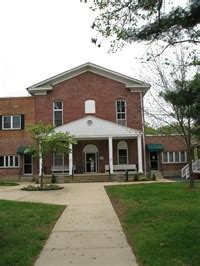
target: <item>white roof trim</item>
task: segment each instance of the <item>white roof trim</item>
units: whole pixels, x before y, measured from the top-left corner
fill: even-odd
[[[112,122],[99,118],[90,115],[83,118],[58,127],[56,128],[56,132],[68,132],[76,138],[74,139],[107,139],[108,137],[119,138],[131,138],[136,137],[143,134],[141,131],[133,129],[128,127],[122,126]],[[92,122],[87,122],[90,121]]]
[[[64,72],[45,80],[31,86],[26,89],[32,94],[34,94],[34,91],[41,87],[43,88],[48,87],[54,85],[71,78],[86,72],[88,71],[114,80],[123,83],[128,88],[136,88],[144,90],[142,91],[146,91],[150,88],[150,84],[141,81],[130,77],[108,69],[99,66],[88,62],[84,64]]]

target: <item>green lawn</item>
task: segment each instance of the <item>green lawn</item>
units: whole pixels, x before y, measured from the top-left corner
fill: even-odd
[[[186,183],[164,183],[162,184],[150,184],[122,186],[115,186],[107,187],[106,190],[121,221],[124,230],[140,265],[156,266],[175,265],[200,265],[200,183],[197,184],[195,189],[189,189]]]
[[[61,206],[45,204],[31,203],[27,203],[10,201],[0,200],[0,265],[4,266],[6,265],[10,266],[14,266],[21,265],[19,266],[33,265],[33,263],[39,254],[55,223],[61,214],[65,206]]]
[[[0,186],[16,186],[20,184],[18,183],[14,182],[0,181]]]

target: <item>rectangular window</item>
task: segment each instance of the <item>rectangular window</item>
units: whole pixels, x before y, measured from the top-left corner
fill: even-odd
[[[128,164],[128,161],[127,158],[128,160],[127,155],[127,149],[119,149],[118,152],[118,156],[119,164]]]
[[[117,100],[116,105],[116,119],[118,124],[126,126],[127,125],[126,112],[126,101],[124,100]]]
[[[163,162],[168,162],[168,153],[167,152],[163,152]]]
[[[186,157],[186,152],[184,151],[180,152],[176,151],[174,152],[163,152],[162,155],[162,159],[163,163],[183,163],[187,162]]]
[[[7,116],[2,116],[2,129],[5,130],[21,129],[21,115],[5,115]]]
[[[54,165],[57,166],[63,166],[64,164],[64,154],[62,153],[55,152],[54,155]]]
[[[0,156],[0,168],[14,168],[19,167],[19,156],[17,155],[3,155],[5,156]]]
[[[59,101],[57,101],[53,103],[54,120],[54,124],[55,126],[59,126],[63,124],[63,102]]]

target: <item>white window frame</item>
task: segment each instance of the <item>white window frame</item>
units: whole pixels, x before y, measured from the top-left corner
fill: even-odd
[[[62,101],[57,100],[53,102],[53,125],[56,126],[55,123],[55,112],[62,112],[62,121],[61,125],[63,125],[63,101]],[[60,109],[55,109],[55,103],[58,103],[59,101],[62,105],[62,108]]]
[[[118,101],[117,99],[115,103],[116,111],[116,123],[123,126],[127,126],[127,105],[126,100],[122,99],[118,99]],[[124,102],[125,104],[125,112],[118,112],[117,107],[117,103],[120,102]],[[118,114],[125,114],[125,119],[118,119]],[[118,121],[125,121],[125,123],[123,124]]]
[[[85,114],[95,114],[96,112],[96,104],[95,100],[91,99],[87,99],[89,100],[86,100],[84,104],[85,104]]]
[[[0,155],[0,157],[3,157],[4,165],[2,166],[0,166],[0,168],[19,168],[20,164],[20,159],[19,155]],[[11,160],[11,156],[13,159],[13,163],[12,167],[10,164]],[[18,159],[18,165],[16,165],[16,156]],[[6,165],[6,157],[8,161],[8,165]]]
[[[127,156],[127,164],[126,162],[127,166],[129,164],[128,149],[128,145],[126,141],[122,140],[118,142],[117,145],[117,164],[120,165],[119,160],[119,156],[120,158],[119,154],[119,150],[126,150]]]
[[[174,164],[187,163],[187,155],[186,151],[166,151],[162,152],[162,163],[165,164]],[[181,161],[181,153],[184,152],[185,157],[185,161]],[[179,155],[179,161],[176,161],[175,158],[175,153],[178,153]],[[170,161],[169,158],[169,154],[172,153],[173,155],[173,161]],[[164,153],[167,153],[167,161],[164,161]]]
[[[21,129],[21,115],[3,115],[2,118],[2,130],[14,130]],[[10,117],[10,126],[12,127],[8,128],[5,128],[4,125],[4,118],[6,117]],[[14,117],[19,117],[20,125],[19,127],[13,127],[14,121]]]

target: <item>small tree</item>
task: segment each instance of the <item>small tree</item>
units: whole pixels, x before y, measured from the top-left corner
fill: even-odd
[[[162,93],[163,98],[169,103],[171,104],[173,112],[172,116],[177,120],[179,126],[179,130],[181,134],[182,134],[186,144],[187,150],[188,159],[190,176],[190,187],[194,187],[194,182],[192,172],[192,133],[196,131],[199,127],[199,122],[195,120],[199,117],[199,104],[198,100],[200,97],[200,75],[196,74],[192,80],[183,82],[179,80],[175,80],[175,88],[172,90],[168,90]]]
[[[66,133],[59,132],[55,132],[55,127],[51,125],[44,125],[40,123],[39,124],[29,125],[28,130],[30,137],[34,140],[35,144],[28,147],[26,151],[30,153],[34,158],[38,158],[41,162],[41,171],[40,175],[41,179],[41,187],[43,187],[44,165],[45,157],[51,152],[57,152],[66,154],[70,152],[70,150],[71,144],[75,144],[76,142],[70,134]]]

